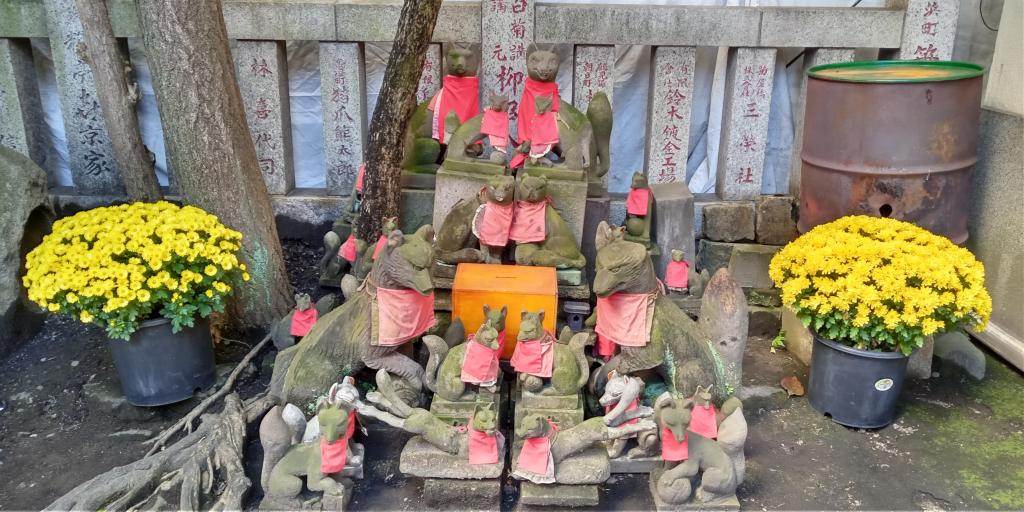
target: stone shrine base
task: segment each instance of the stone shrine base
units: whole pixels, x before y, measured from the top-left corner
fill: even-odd
[[[655,504],[655,509],[659,512],[669,512],[699,510],[740,510],[740,504],[735,494],[706,502],[691,501],[683,504],[669,504],[661,500],[656,491],[654,481],[652,478],[649,482],[649,489],[653,500]]]
[[[462,479],[482,480],[500,478],[504,467],[506,450],[508,442],[506,436],[506,446],[499,450],[498,462],[494,464],[473,465],[468,462],[467,443],[464,439],[460,444],[460,452],[454,455],[442,451],[428,443],[419,436],[415,436],[409,440],[401,452],[399,469],[404,474],[423,478]]]
[[[538,484],[525,481],[520,484],[519,510],[523,510],[523,505],[532,506],[579,507],[588,507],[600,505],[600,490],[598,485],[580,485]]]

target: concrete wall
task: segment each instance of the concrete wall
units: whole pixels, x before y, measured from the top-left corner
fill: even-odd
[[[990,328],[976,336],[1017,367],[1024,370],[1024,94],[1021,89],[1024,78],[1022,51],[1024,36],[1024,2],[1005,2],[1003,13],[983,106],[979,146],[979,160],[974,172],[968,246],[986,266],[986,283],[993,300],[993,313]]]

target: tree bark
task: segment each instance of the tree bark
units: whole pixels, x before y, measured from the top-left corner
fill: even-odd
[[[237,299],[229,316],[242,327],[268,328],[275,319],[283,317],[292,306],[292,296],[270,200],[258,162],[236,78],[220,0],[137,0],[138,12],[166,141],[169,160],[185,202],[199,207],[215,215],[226,225],[244,234],[240,258],[248,265],[252,279],[238,287]]]
[[[364,195],[360,209],[357,238],[368,241],[377,240],[383,218],[399,216],[401,195],[401,166],[404,150],[404,137],[416,100],[416,91],[442,0],[405,0],[373,117],[370,124],[365,160]]]
[[[162,197],[152,162],[143,144],[134,107],[137,99],[133,100],[130,96],[126,66],[113,32],[104,0],[76,0],[82,26],[85,55],[83,59],[88,62],[95,79],[99,102],[102,109],[116,162],[129,197],[141,201],[156,201]]]

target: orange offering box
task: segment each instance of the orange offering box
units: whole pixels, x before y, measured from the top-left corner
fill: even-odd
[[[555,268],[514,265],[474,264],[463,263],[458,265],[452,290],[452,316],[462,320],[467,334],[474,333],[484,321],[483,305],[487,305],[493,309],[500,309],[503,305],[508,307],[506,322],[506,342],[502,355],[504,359],[510,358],[515,348],[522,311],[534,312],[543,309],[545,313],[544,328],[555,334],[558,292]]]

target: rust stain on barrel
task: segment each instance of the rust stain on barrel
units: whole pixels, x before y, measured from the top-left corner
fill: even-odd
[[[814,226],[847,215],[859,214],[890,217],[908,221],[962,244],[967,238],[967,219],[970,195],[970,175],[977,158],[977,137],[982,87],[980,68],[972,76],[970,65],[953,63],[878,62],[827,66],[812,69],[807,83],[799,228],[803,233]]]

